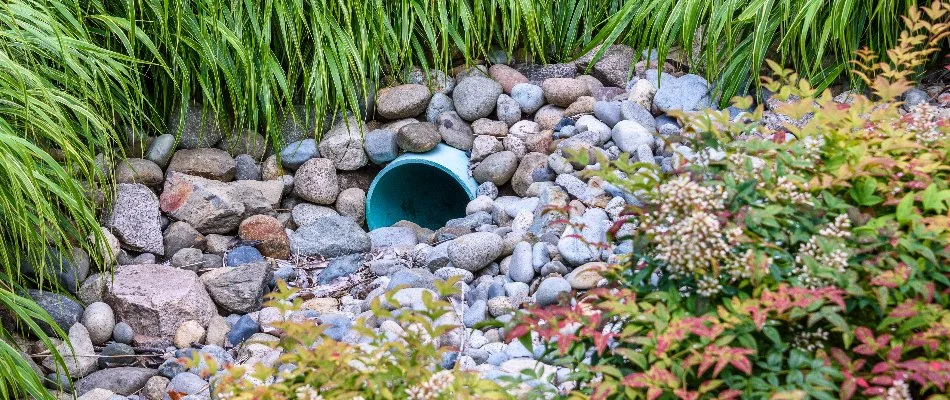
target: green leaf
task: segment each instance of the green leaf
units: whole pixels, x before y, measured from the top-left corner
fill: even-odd
[[[914,193],[907,193],[898,204],[896,208],[896,218],[898,222],[905,223],[911,222],[913,214]]]
[[[874,194],[878,182],[873,178],[868,177],[860,180],[849,190],[849,193],[854,200],[860,205],[865,206],[871,206],[880,203],[884,199]]]

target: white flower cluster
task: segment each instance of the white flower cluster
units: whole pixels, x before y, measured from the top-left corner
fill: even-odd
[[[937,108],[925,102],[912,107],[910,111],[910,119],[906,126],[907,129],[915,134],[915,140],[921,144],[929,144],[947,139],[946,133],[941,130],[937,122],[939,118]]]
[[[807,257],[815,261],[821,268],[830,270],[839,273],[843,273],[847,270],[850,253],[843,239],[850,237],[850,221],[846,213],[835,217],[835,221],[819,230],[818,235],[813,236],[801,246],[795,260],[797,265],[791,272],[796,275],[803,286],[811,288],[817,288],[829,286],[833,284],[830,280],[815,276],[805,262]]]
[[[430,400],[439,398],[442,393],[451,386],[455,378],[451,370],[443,370],[434,374],[425,382],[420,385],[406,389],[407,398],[411,400]]]
[[[308,385],[298,387],[295,391],[296,399],[301,400],[323,400],[323,396],[313,387]]]
[[[697,282],[697,286],[696,293],[704,297],[710,297],[714,295],[719,293],[723,288],[718,279],[714,277],[706,275],[700,278]]]
[[[820,136],[807,136],[802,139],[802,145],[808,159],[816,162],[821,159],[821,153],[822,149],[826,143],[824,137]]]
[[[909,385],[903,380],[898,379],[893,382],[892,386],[888,388],[887,392],[885,396],[885,400],[913,400],[909,389]]]
[[[810,206],[814,206],[811,194],[807,191],[809,187],[807,182],[796,184],[796,182],[783,176],[778,178],[776,183],[777,197],[779,200],[794,204]]]
[[[807,331],[800,327],[794,335],[791,342],[792,346],[801,350],[809,353],[824,347],[825,343],[829,337],[829,332],[826,331],[820,328],[814,331]]]

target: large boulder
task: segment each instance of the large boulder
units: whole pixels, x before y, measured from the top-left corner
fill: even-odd
[[[105,219],[105,224],[126,247],[132,250],[164,255],[164,246],[161,228],[159,205],[159,200],[149,188],[141,184],[118,184],[116,191],[116,196],[111,212]]]
[[[405,84],[399,86],[384,88],[379,90],[376,101],[376,111],[383,118],[392,120],[415,117],[421,114],[426,108],[432,95],[426,86],[419,84]]]
[[[215,303],[230,312],[244,314],[259,310],[270,279],[271,272],[266,262],[257,262],[234,267],[227,267],[214,269],[202,275],[200,279]]]
[[[371,248],[371,240],[368,234],[351,218],[340,216],[325,216],[314,220],[311,224],[299,228],[292,236],[292,249],[299,255],[305,256],[320,255],[326,258],[332,258],[351,254],[368,252]]]
[[[356,170],[368,163],[368,158],[363,149],[364,145],[365,125],[355,117],[349,117],[339,119],[324,136],[319,145],[319,152],[322,157],[331,160],[337,169],[347,171]]]
[[[108,281],[103,301],[112,307],[118,320],[126,323],[132,327],[135,332],[149,336],[172,339],[181,324],[189,320],[195,320],[205,326],[217,312],[214,303],[195,272],[157,264],[122,265],[116,268],[112,281]]]

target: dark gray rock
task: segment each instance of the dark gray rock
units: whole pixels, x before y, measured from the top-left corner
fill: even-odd
[[[339,216],[318,217],[312,224],[300,228],[291,236],[292,244],[292,250],[302,256],[320,255],[327,258],[337,257],[351,254],[368,252],[371,248],[371,241],[368,234],[350,218]]]
[[[379,165],[386,163],[393,160],[398,156],[399,150],[396,140],[396,132],[388,129],[378,129],[368,132],[364,138],[364,149],[370,161]]]
[[[364,257],[362,253],[346,255],[333,259],[324,270],[320,271],[315,277],[316,284],[326,284],[338,278],[350,275],[362,266]]]
[[[217,268],[201,275],[200,279],[211,297],[218,306],[230,312],[247,313],[259,310],[263,302],[263,298],[271,278],[271,274],[268,264],[263,262],[257,262],[234,267]]]
[[[105,219],[106,225],[127,248],[137,251],[142,251],[161,255],[165,255],[160,218],[159,200],[149,188],[141,184],[118,184],[116,191],[116,196],[110,215]]]
[[[544,306],[557,303],[559,294],[568,293],[572,290],[570,283],[562,277],[556,276],[552,276],[541,281],[535,294],[538,304]]]
[[[178,147],[184,149],[207,148],[213,147],[221,140],[224,135],[221,128],[221,124],[217,116],[210,110],[202,110],[202,108],[197,106],[188,106],[183,117],[177,108],[169,117],[168,120],[168,129],[166,133],[178,137]]]
[[[154,369],[134,367],[119,367],[96,371],[79,380],[75,384],[77,395],[81,396],[86,393],[96,388],[100,388],[108,390],[120,395],[127,396],[134,394],[144,387],[149,378],[157,375],[158,371]]]
[[[235,173],[235,180],[254,180],[258,181],[262,179],[261,167],[253,157],[247,154],[240,154],[235,157],[235,162],[236,166]]]
[[[81,305],[68,297],[56,293],[37,290],[29,288],[28,292],[31,298],[52,317],[57,326],[65,332],[69,331],[73,324],[80,322],[84,309]],[[42,322],[38,322],[47,334],[52,335],[56,334],[51,327]]]

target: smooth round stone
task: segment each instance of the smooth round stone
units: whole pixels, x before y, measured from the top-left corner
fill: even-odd
[[[294,223],[299,227],[310,225],[314,223],[320,218],[330,216],[339,216],[338,212],[332,208],[308,203],[299,203],[292,208],[291,213]]]
[[[496,115],[500,121],[505,122],[509,127],[521,120],[522,112],[519,103],[508,95],[502,94],[498,98],[496,106]]]
[[[112,309],[108,304],[101,302],[97,302],[89,305],[85,310],[82,317],[82,323],[86,328],[93,344],[100,345],[106,342],[112,337],[115,326],[115,317]]]
[[[386,163],[395,159],[398,155],[399,149],[396,143],[396,132],[389,129],[376,129],[367,133],[364,137],[364,150],[371,161],[378,165]]]
[[[435,122],[437,126],[443,142],[448,145],[464,151],[472,150],[474,138],[474,133],[469,123],[465,121],[454,111],[450,111],[438,115]]]
[[[541,276],[547,276],[551,274],[556,274],[563,275],[568,272],[567,267],[560,261],[555,260],[546,263],[540,267],[540,272]]]
[[[153,161],[139,158],[129,158],[119,162],[116,168],[115,175],[116,183],[138,183],[152,187],[161,185],[164,180],[164,174],[161,168]]]
[[[251,156],[247,154],[241,154],[235,157],[236,169],[235,176],[235,180],[253,180],[257,181],[261,180],[262,175],[261,173],[261,169],[258,165],[256,160]]]
[[[474,280],[474,274],[471,272],[460,268],[450,267],[444,267],[439,269],[434,272],[434,276],[442,280],[447,280],[453,277],[459,277],[461,282],[470,283]]]
[[[635,153],[639,146],[644,144],[652,146],[654,142],[654,134],[637,122],[628,120],[624,120],[617,123],[613,128],[611,137],[615,144],[619,147],[621,151],[628,153]]]
[[[570,284],[573,289],[582,290],[587,290],[596,287],[599,282],[604,279],[602,272],[606,270],[608,264],[601,262],[590,262],[576,268],[564,277]]]
[[[241,265],[264,261],[264,258],[260,251],[254,247],[250,246],[238,246],[227,253],[225,264],[229,267],[236,267]]]
[[[519,105],[523,114],[533,114],[544,105],[545,101],[543,89],[539,86],[528,83],[515,84],[511,91],[511,96]]]
[[[503,91],[510,94],[515,85],[530,82],[522,73],[511,67],[500,63],[497,63],[489,68],[488,72],[491,77],[502,85]]]
[[[571,284],[562,277],[554,276],[552,277],[548,277],[541,281],[535,294],[536,299],[539,305],[544,306],[554,304],[558,302],[558,296],[562,293],[569,293],[571,290]]]
[[[477,300],[468,307],[465,312],[463,318],[463,322],[465,326],[470,328],[485,320],[488,309],[486,300]]]
[[[489,264],[501,255],[503,248],[503,239],[499,236],[493,233],[487,232],[476,232],[457,238],[450,243],[447,249],[448,258],[455,267],[474,272],[483,268]]]
[[[515,246],[508,269],[508,277],[515,282],[529,283],[534,277],[535,270],[532,264],[532,247],[530,243],[522,241]]]
[[[426,111],[426,121],[437,124],[437,117],[441,114],[445,112],[455,111],[454,104],[451,98],[443,93],[436,93],[430,101]]]
[[[501,186],[508,182],[514,174],[518,166],[518,160],[517,155],[510,151],[502,151],[488,156],[473,170],[472,174],[477,183],[481,183],[490,181],[497,186]]]
[[[500,296],[498,297],[490,298],[487,303],[488,308],[490,315],[497,318],[498,317],[507,314],[511,312],[515,309],[511,302],[509,298],[505,296]]]
[[[294,185],[293,190],[296,195],[305,200],[318,204],[330,205],[334,203],[340,190],[338,177],[332,160],[323,158],[312,158],[304,163],[297,171],[294,177]]]
[[[280,153],[281,162],[284,167],[294,170],[297,169],[310,159],[320,157],[318,146],[315,139],[307,139],[288,144]]]
[[[573,78],[549,78],[542,82],[542,89],[544,93],[545,99],[548,103],[564,107],[569,106],[582,96],[586,96],[590,95],[588,87],[583,81]]]
[[[418,84],[406,84],[393,87],[384,88],[379,91],[376,102],[376,111],[383,118],[392,120],[415,117],[425,111],[431,97],[431,93],[426,86]]]
[[[460,117],[468,121],[473,121],[477,119],[486,117],[495,111],[498,97],[502,94],[503,90],[502,85],[489,78],[478,76],[472,76],[463,79],[457,84],[453,94],[453,98],[456,111]]]
[[[365,220],[366,200],[366,194],[363,189],[354,187],[341,191],[336,203],[336,209],[339,214],[354,219],[357,223],[362,225]]]
[[[134,332],[130,325],[124,322],[120,322],[115,325],[112,333],[112,337],[115,342],[126,344],[130,344],[134,337]]]
[[[396,144],[403,150],[407,152],[423,153],[433,149],[440,142],[442,138],[437,127],[433,123],[425,122],[409,123],[398,130],[396,137]]]
[[[593,113],[596,118],[611,128],[623,119],[620,108],[620,103],[615,101],[598,101],[594,103]]]

